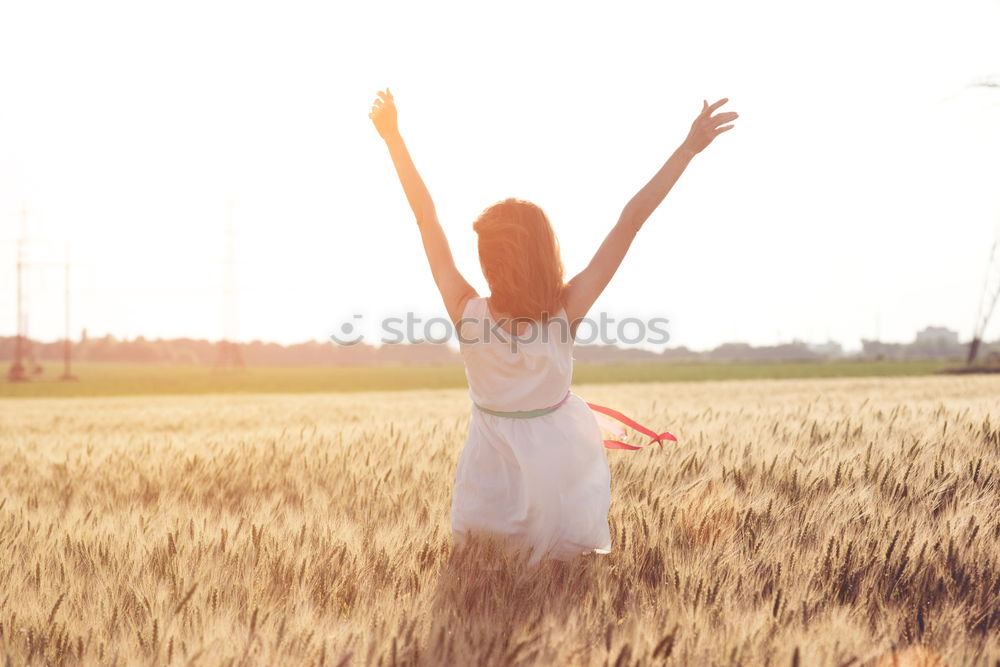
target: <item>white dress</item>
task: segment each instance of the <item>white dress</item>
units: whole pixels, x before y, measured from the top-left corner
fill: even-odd
[[[494,326],[485,297],[470,298],[460,321],[460,345],[473,404],[467,438],[458,460],[450,515],[453,541],[458,546],[464,545],[469,531],[484,531],[528,548],[530,565],[548,557],[564,561],[585,553],[611,553],[611,542],[608,518],[610,503],[610,473],[600,425],[586,402],[570,392],[573,343],[564,309],[545,326],[535,321],[532,329],[516,337]],[[565,398],[565,402],[552,412],[532,417],[495,416],[478,408],[501,412],[532,411],[556,405]]]

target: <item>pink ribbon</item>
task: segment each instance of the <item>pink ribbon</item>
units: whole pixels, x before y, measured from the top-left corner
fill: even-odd
[[[657,433],[647,427],[640,424],[634,420],[615,410],[602,406],[590,403],[586,404],[594,411],[612,418],[651,438],[650,444],[655,443],[659,444],[662,450],[662,440],[677,442],[676,437],[669,432]],[[608,439],[604,439],[604,446],[608,449],[615,449],[636,450],[643,448],[640,446],[634,446],[618,440]]]

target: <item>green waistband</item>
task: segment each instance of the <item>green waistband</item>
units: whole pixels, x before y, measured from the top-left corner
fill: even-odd
[[[524,418],[529,418],[536,417],[551,413],[558,409],[559,406],[548,408],[524,411],[512,411],[508,412],[491,410],[475,404],[479,410],[488,414],[501,417]]]
[[[521,418],[530,418],[542,416],[553,412],[563,405],[569,399],[569,391],[566,396],[558,403],[550,407],[532,410],[522,411],[498,411],[485,408],[474,402],[473,403],[478,409],[488,414],[500,417]]]

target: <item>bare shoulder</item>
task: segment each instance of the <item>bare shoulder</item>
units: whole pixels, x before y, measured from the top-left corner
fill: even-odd
[[[481,298],[475,290],[476,289],[470,287],[470,290],[461,296],[455,305],[455,310],[451,318],[456,329],[460,329],[462,324],[463,319],[469,317],[469,309],[475,306]]]

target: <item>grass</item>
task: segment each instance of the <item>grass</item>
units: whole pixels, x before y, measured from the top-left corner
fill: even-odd
[[[57,380],[63,369],[57,364],[47,364],[40,379],[25,383],[0,382],[0,397],[54,397],[176,394],[346,392],[460,388],[466,386],[463,367],[454,365],[347,367],[312,366],[292,367],[254,367],[238,373],[218,373],[207,367],[140,364],[84,363],[74,367],[77,382],[61,382]],[[575,379],[577,384],[640,382],[677,382],[740,379],[848,377],[925,375],[941,371],[948,363],[935,361],[875,362],[840,361],[823,363],[620,364],[616,365],[576,364]]]
[[[649,425],[674,431],[681,441],[670,448],[607,452],[612,474],[612,553],[533,569],[500,553],[453,551],[448,514],[456,462],[464,440],[470,402],[463,389],[395,392],[30,399],[0,402],[0,661],[6,664],[483,665],[879,665],[908,664],[991,665],[1000,658],[1000,376],[929,377],[587,385],[576,390],[588,400],[616,407]]]

